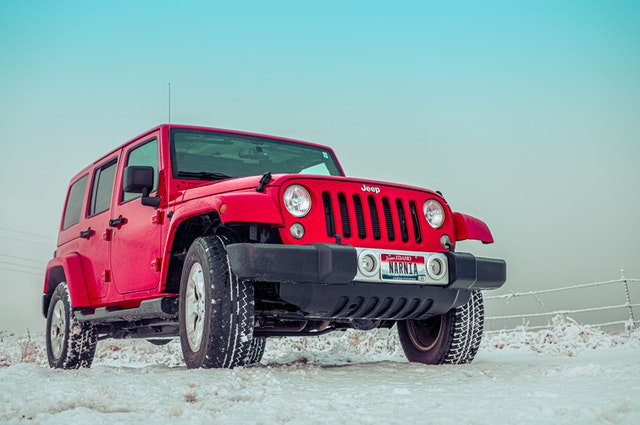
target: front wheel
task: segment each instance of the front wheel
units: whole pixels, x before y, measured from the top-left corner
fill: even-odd
[[[484,319],[483,297],[480,291],[473,291],[467,303],[444,314],[424,320],[411,320],[401,321],[397,323],[399,337],[404,353],[409,361],[427,364],[462,364],[471,362],[477,353],[482,338]]]
[[[264,354],[266,346],[266,337],[254,337],[251,344],[248,356],[246,360],[246,365],[256,364],[260,362]]]
[[[230,269],[224,241],[219,236],[197,238],[192,244],[187,253],[182,271],[179,299],[179,320],[181,345],[184,359],[188,368],[231,368],[245,364],[249,357],[252,344],[254,313],[253,286],[249,283],[241,282]]]
[[[97,333],[95,327],[89,323],[78,321],[74,314],[72,307],[67,285],[66,283],[62,283],[57,286],[52,295],[47,314],[46,331],[46,346],[48,361],[51,368],[72,369],[91,366],[95,353],[97,342]]]

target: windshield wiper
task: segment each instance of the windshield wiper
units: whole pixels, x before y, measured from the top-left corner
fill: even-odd
[[[214,172],[203,172],[179,171],[177,177],[194,178],[212,180],[222,180],[232,178],[232,177],[225,174]]]

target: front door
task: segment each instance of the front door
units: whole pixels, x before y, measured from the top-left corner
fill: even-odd
[[[117,200],[111,215],[111,263],[112,279],[119,293],[124,294],[141,291],[153,290],[158,287],[160,277],[161,247],[161,233],[162,227],[157,218],[157,211],[152,207],[141,205],[140,194],[124,193],[123,188],[123,174],[126,166],[137,165],[145,165],[154,167],[155,172],[154,185],[151,196],[157,191],[158,183],[158,135],[149,136],[138,144],[132,145],[123,152],[123,163],[119,169],[119,176],[117,189],[120,193],[114,194]]]

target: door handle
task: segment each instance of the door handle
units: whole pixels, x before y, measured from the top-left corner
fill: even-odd
[[[122,217],[120,217],[118,218],[109,220],[109,226],[112,227],[118,227],[118,226],[126,224],[126,218]]]
[[[88,230],[80,231],[79,237],[81,238],[88,239],[95,234],[95,231],[90,228],[86,229]]]

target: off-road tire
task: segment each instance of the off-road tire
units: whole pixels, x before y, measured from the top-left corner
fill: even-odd
[[[51,368],[68,369],[77,369],[81,367],[90,367],[94,358],[97,342],[97,332],[94,326],[90,323],[78,321],[74,314],[68,289],[67,284],[63,282],[56,287],[52,294],[47,314],[45,339],[48,361]]]
[[[246,365],[259,363],[261,360],[265,351],[266,341],[266,337],[253,337],[252,341],[248,356],[246,360]]]
[[[484,315],[483,299],[480,291],[473,291],[469,301],[465,304],[439,316],[420,321],[416,320],[399,321],[397,325],[399,338],[404,352],[409,361],[427,364],[463,364],[471,362],[474,358],[478,351],[483,333]]]
[[[241,282],[230,269],[224,240],[217,236],[198,238],[193,242],[186,255],[182,273],[179,297],[179,323],[181,344],[184,360],[188,368],[231,368],[244,365],[248,359],[253,336],[254,311],[253,286],[249,283]]]

